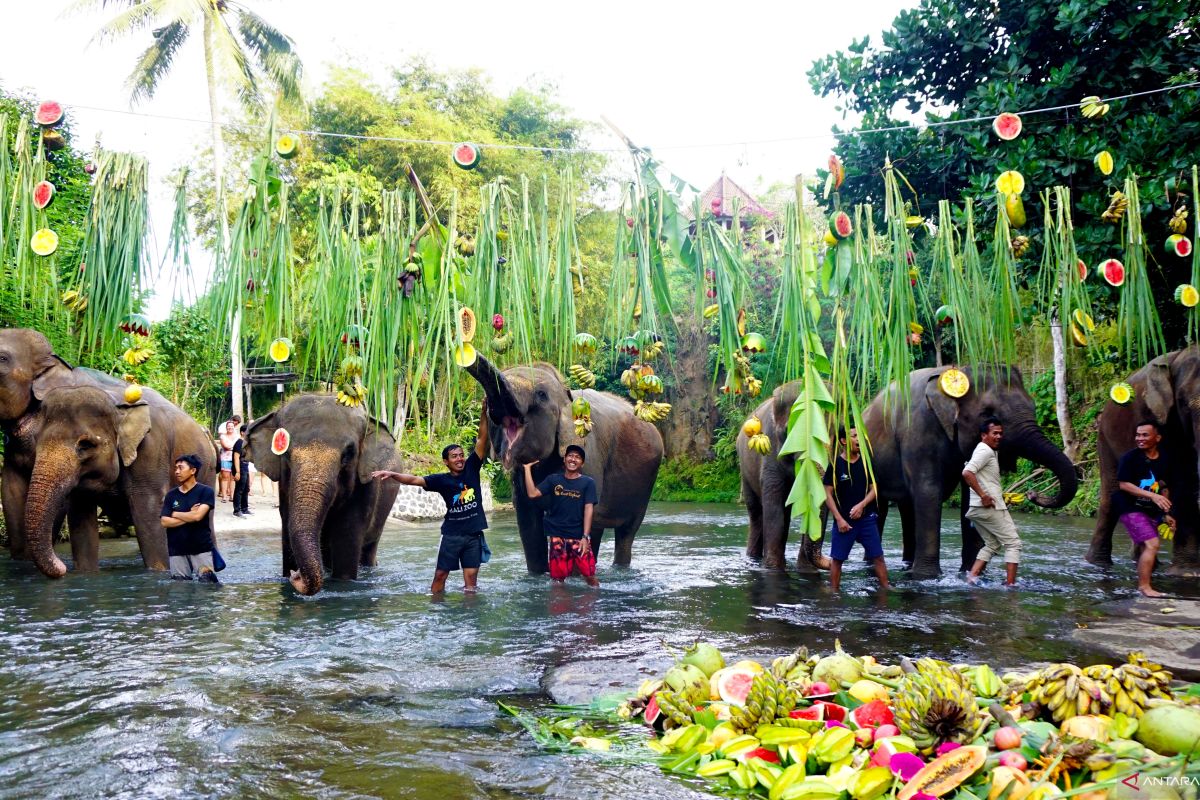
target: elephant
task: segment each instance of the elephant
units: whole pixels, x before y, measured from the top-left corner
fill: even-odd
[[[771,398],[764,401],[753,412],[762,424],[762,432],[771,441],[771,455],[763,455],[749,448],[747,435],[740,431],[736,443],[741,476],[742,496],[748,510],[749,524],[746,552],[749,557],[762,560],[764,568],[781,569],[785,566],[785,549],[789,533],[791,517],[786,501],[794,482],[794,456],[778,456],[786,435],[790,410],[799,393],[800,383],[792,382],[777,387]],[[800,572],[816,572],[825,561],[820,554],[820,541],[803,536],[796,564]]]
[[[1100,499],[1094,533],[1086,558],[1096,565],[1112,565],[1112,535],[1118,520],[1111,507],[1111,496],[1117,486],[1116,469],[1120,457],[1134,447],[1134,431],[1140,422],[1153,419],[1162,426],[1163,444],[1160,451],[1169,459],[1171,472],[1170,495],[1177,524],[1172,563],[1168,572],[1193,575],[1200,567],[1200,515],[1197,508],[1198,469],[1197,444],[1200,440],[1200,346],[1192,346],[1155,358],[1127,379],[1134,391],[1133,401],[1122,405],[1109,400],[1099,418],[1097,449],[1101,480]]]
[[[302,394],[291,399],[282,407],[255,421],[247,430],[248,449],[246,457],[256,468],[278,483],[283,573],[300,594],[312,596],[322,589],[326,563],[334,580],[357,580],[359,567],[377,564],[377,546],[400,485],[394,482],[373,480],[372,472],[399,468],[395,439],[382,423],[366,414],[362,407],[345,407],[328,394]],[[290,439],[286,450],[277,455],[271,447],[277,431],[286,431]]]
[[[23,508],[27,545],[36,567],[49,578],[63,577],[68,569],[53,550],[53,537],[64,516],[68,519],[72,552],[76,570],[96,570],[98,562],[97,506],[119,516],[128,515],[133,521],[143,561],[151,569],[165,570],[168,566],[167,534],[160,521],[162,501],[170,487],[173,464],[176,458],[191,453],[201,458],[200,480],[211,482],[214,476],[215,450],[206,432],[177,408],[147,389],[136,403],[125,402],[123,382],[114,380],[103,388],[92,385],[59,386],[45,393],[21,447],[34,456]],[[179,416],[185,417],[191,426],[180,423]]]
[[[876,396],[863,415],[878,492],[881,530],[886,517],[888,501],[896,502],[900,511],[903,535],[903,559],[916,579],[940,575],[940,539],[941,505],[961,482],[962,468],[979,442],[980,422],[994,416],[1004,425],[1004,437],[998,452],[1002,470],[1014,469],[1018,456],[1050,469],[1060,485],[1057,493],[1049,497],[1030,496],[1031,502],[1048,509],[1061,508],[1071,501],[1079,487],[1075,465],[1043,434],[1036,421],[1033,400],[1025,389],[1018,368],[1002,365],[959,368],[970,378],[970,388],[962,398],[954,399],[939,389],[939,379],[949,366],[913,370],[910,374],[907,405],[893,384]],[[963,531],[962,570],[970,568],[983,542],[966,520],[968,492],[964,485],[960,523]]]
[[[89,386],[103,390],[115,403],[119,396],[123,402],[124,382],[103,373],[85,368],[73,368],[56,354],[45,335],[30,329],[1,329],[0,334],[0,427],[5,439],[4,465],[0,478],[0,490],[11,557],[20,561],[31,557],[26,534],[26,506],[42,423],[41,406],[48,393],[59,387]],[[189,452],[197,454],[205,465],[197,479],[211,483],[215,452],[212,441],[188,415],[154,391],[143,388],[143,400],[151,410],[152,428],[139,449],[141,470],[151,463],[161,464],[161,490],[158,494],[159,501],[170,485],[173,456]],[[165,532],[160,525],[156,505],[151,523],[142,514],[139,541],[146,566],[155,569],[167,569]],[[131,504],[126,502],[109,509],[110,517],[130,518]],[[76,569],[95,569],[95,562],[76,558]],[[56,531],[63,518],[60,512],[51,531]],[[82,542],[90,535],[83,531],[77,535]],[[73,541],[76,532],[71,524]]]
[[[590,533],[593,554],[598,554],[605,527],[615,529],[614,565],[630,566],[634,539],[643,520],[663,455],[663,440],[657,428],[635,416],[631,404],[613,394],[592,390],[570,391],[556,367],[542,363],[498,370],[482,354],[466,369],[486,391],[493,454],[510,473],[520,536],[529,573],[548,573],[548,554],[540,507],[526,496],[522,464],[539,461],[532,471],[535,482],[563,469],[562,455],[569,444],[584,446],[587,456],[582,471],[595,480],[598,499]],[[585,438],[576,437],[572,404],[577,397],[590,403],[593,428]]]

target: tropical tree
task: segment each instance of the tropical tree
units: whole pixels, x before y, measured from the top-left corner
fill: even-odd
[[[194,32],[200,33],[211,122],[215,208],[225,210],[224,175],[225,153],[222,100],[232,95],[248,109],[260,110],[269,97],[298,107],[301,103],[300,86],[302,67],[291,39],[243,4],[229,0],[78,0],[76,9],[122,7],[122,11],[98,30],[97,39],[104,41],[150,30],[152,41],[139,57],[127,80],[133,104],[151,99],[179,53]],[[230,340],[231,374],[234,413],[241,413],[243,405],[241,371],[240,310],[235,313]],[[218,213],[218,259],[224,258],[229,244],[227,213]]]

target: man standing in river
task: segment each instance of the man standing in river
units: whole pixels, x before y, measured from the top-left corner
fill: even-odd
[[[984,420],[980,428],[980,441],[963,470],[962,477],[970,489],[970,506],[966,515],[974,524],[985,543],[968,575],[968,582],[974,584],[992,557],[1003,551],[1006,569],[1005,587],[1015,586],[1021,547],[1020,537],[1004,502],[1000,481],[1000,470],[997,452],[1003,437],[1003,427],[999,420],[993,417]]]
[[[862,543],[866,559],[870,561],[882,588],[889,588],[888,575],[881,542],[876,502],[876,486],[868,477],[864,460],[861,456],[856,429],[840,427],[838,436],[842,449],[833,463],[828,466],[823,479],[826,493],[826,506],[832,516],[832,529],[830,553],[830,569],[831,589],[839,591],[842,564],[849,556],[855,542]]]
[[[1161,438],[1160,425],[1151,419],[1140,423],[1135,430],[1135,448],[1121,457],[1117,469],[1118,488],[1112,496],[1113,507],[1138,551],[1137,569],[1138,591],[1147,598],[1164,596],[1151,586],[1151,578],[1160,545],[1159,526],[1165,524],[1172,533],[1176,526],[1175,519],[1170,515],[1172,504],[1169,498],[1170,475],[1167,462],[1158,449]]]
[[[170,572],[173,578],[189,579],[196,575],[201,582],[217,583],[213,556],[214,544],[212,536],[210,514],[215,504],[215,497],[212,487],[196,482],[196,475],[203,462],[195,455],[189,454],[179,457],[174,464],[174,475],[179,485],[169,490],[164,499],[160,521],[167,531]]]
[[[576,568],[589,586],[600,586],[596,575],[596,562],[590,541],[590,532],[597,496],[596,485],[592,478],[580,472],[586,456],[584,449],[577,445],[568,445],[563,457],[564,471],[547,476],[538,485],[534,484],[531,470],[537,461],[524,464],[526,495],[532,500],[544,497],[543,505],[545,509],[543,527],[549,541],[549,567],[552,580],[562,583]]]
[[[426,491],[440,493],[448,507],[441,528],[442,535],[431,592],[436,595],[443,593],[450,572],[462,568],[465,593],[476,593],[478,574],[486,548],[484,532],[488,525],[482,503],[480,470],[487,456],[490,439],[486,398],[483,402],[476,443],[470,456],[466,457],[460,444],[451,444],[442,449],[442,457],[448,472],[422,476],[383,470],[372,473],[375,479],[392,479],[406,485],[418,486]]]

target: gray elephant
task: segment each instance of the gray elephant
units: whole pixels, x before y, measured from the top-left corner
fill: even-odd
[[[786,436],[789,413],[799,393],[799,382],[793,382],[776,387],[772,397],[761,403],[753,413],[761,422],[762,432],[771,441],[771,453],[765,456],[749,448],[746,433],[740,432],[736,443],[741,477],[742,497],[747,506],[749,525],[746,552],[749,557],[762,560],[764,568],[783,569],[785,565],[785,549],[789,533],[791,517],[786,501],[795,479],[795,456],[778,456]],[[820,540],[814,541],[803,535],[796,565],[801,572],[814,572],[827,561],[820,554]]]
[[[1030,496],[1030,501],[1045,508],[1059,508],[1070,502],[1079,487],[1075,466],[1043,433],[1036,422],[1033,402],[1017,369],[1003,366],[961,367],[970,380],[970,390],[957,400],[939,389],[939,378],[949,367],[921,369],[911,372],[907,406],[893,385],[879,394],[864,412],[880,506],[880,524],[882,528],[889,500],[897,503],[901,516],[903,536],[903,560],[911,566],[913,577],[928,578],[940,574],[940,529],[942,504],[961,483],[962,468],[979,441],[980,422],[989,417],[999,418],[1005,429],[999,455],[1002,469],[1012,469],[1020,456],[1049,469],[1057,479],[1060,491],[1051,497]],[[969,569],[983,542],[966,521],[966,488],[960,522],[963,532],[962,569]]]
[[[1116,469],[1120,456],[1134,448],[1134,432],[1140,422],[1153,419],[1163,427],[1162,453],[1169,459],[1171,473],[1170,494],[1177,526],[1170,572],[1190,574],[1200,569],[1200,515],[1197,508],[1198,459],[1197,444],[1200,439],[1200,347],[1194,345],[1154,359],[1127,379],[1134,391],[1133,401],[1123,405],[1108,401],[1099,419],[1097,448],[1101,479],[1100,500],[1093,537],[1086,559],[1098,565],[1110,565],[1112,561],[1112,535],[1118,520],[1111,507],[1111,496],[1117,486]]]
[[[399,489],[397,482],[372,480],[372,472],[398,468],[395,440],[383,424],[367,415],[363,409],[341,406],[333,395],[309,394],[296,396],[279,409],[255,421],[247,430],[248,447],[247,459],[279,485],[283,572],[300,594],[313,595],[322,589],[326,564],[335,580],[357,579],[360,566],[375,566],[377,545]],[[287,448],[278,456],[272,449],[272,441],[287,439]]]
[[[44,419],[41,413],[42,403],[51,391],[58,387],[89,386],[102,389],[114,403],[123,399],[124,382],[87,368],[73,368],[56,355],[45,335],[31,329],[1,329],[0,334],[0,428],[5,438],[4,462],[0,482],[10,553],[14,559],[26,559],[32,556],[26,537],[26,506],[37,453],[37,442]],[[143,401],[151,409],[152,427],[137,449],[142,470],[148,470],[150,463],[162,468],[158,503],[171,484],[173,456],[189,452],[197,454],[205,464],[197,479],[211,484],[216,457],[212,441],[188,415],[152,390],[143,389]],[[145,507],[141,512],[139,542],[145,566],[155,569],[167,569],[165,532],[158,520],[159,506],[154,506],[151,523]],[[87,513],[68,518],[73,540],[90,541],[90,533],[75,530],[75,521],[90,527]],[[110,517],[129,519],[131,506],[143,506],[140,500],[132,504],[126,500],[110,508]],[[95,569],[95,558],[76,559],[76,569]],[[57,530],[67,511],[58,508],[52,531]]]
[[[532,573],[548,572],[548,547],[543,531],[540,507],[525,495],[522,464],[539,461],[532,471],[535,482],[563,468],[562,456],[568,444],[580,444],[588,454],[582,472],[594,479],[599,500],[594,512],[591,533],[592,551],[597,554],[605,528],[615,529],[614,565],[627,566],[631,563],[633,540],[643,520],[663,454],[662,436],[654,426],[635,417],[630,403],[612,394],[592,390],[570,391],[555,368],[547,364],[511,367],[501,373],[481,355],[467,370],[484,388],[488,400],[493,453],[512,477],[514,505],[528,570]],[[584,440],[576,436],[571,405],[576,396],[590,402],[593,430]]]
[[[68,520],[72,552],[76,570],[96,570],[98,562],[97,507],[133,521],[143,561],[152,569],[168,568],[167,535],[160,521],[162,500],[170,487],[174,459],[189,453],[199,456],[203,465],[201,473],[210,484],[214,475],[215,452],[211,440],[201,427],[157,394],[143,389],[143,399],[131,404],[124,400],[124,383],[114,380],[104,388],[90,385],[61,386],[46,392],[32,421],[22,428],[28,432],[21,443],[22,451],[33,453],[27,492],[23,505],[23,524],[29,551],[39,571],[51,578],[61,577],[68,571],[53,549],[53,536],[64,517]],[[183,424],[177,417],[184,416],[191,425]]]

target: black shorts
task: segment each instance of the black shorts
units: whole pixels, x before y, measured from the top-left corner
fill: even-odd
[[[456,571],[460,569],[478,569],[482,562],[482,532],[475,532],[467,534],[443,534],[437,558],[436,569],[444,571]]]

